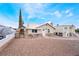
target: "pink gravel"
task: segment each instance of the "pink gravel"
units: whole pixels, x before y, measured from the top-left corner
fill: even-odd
[[[57,39],[59,40],[51,38],[47,39],[42,37],[32,38],[25,37],[27,38],[13,39],[12,43],[11,41],[8,46],[3,49],[0,53],[1,56],[78,56],[79,54],[79,40],[61,40]]]

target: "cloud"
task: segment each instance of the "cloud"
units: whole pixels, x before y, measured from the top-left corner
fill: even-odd
[[[54,14],[56,17],[60,18],[62,15],[59,11],[55,11]]]
[[[66,17],[70,17],[74,15],[70,9],[68,9],[65,11]]]
[[[43,9],[44,5],[39,3],[37,4],[24,4],[24,8],[26,13],[28,13],[28,18],[39,16],[37,15],[40,14],[44,12],[44,7]]]
[[[70,11],[70,9],[67,9],[65,12],[67,15]]]
[[[51,12],[49,11],[45,11],[48,9],[46,9],[48,6],[48,4],[43,4],[39,3],[31,4],[33,3],[29,4],[24,4],[24,9],[25,13],[29,14],[28,15],[28,19],[35,18],[39,18],[39,19],[43,17],[47,17]]]
[[[47,19],[43,17],[42,17],[41,19]]]
[[[73,16],[73,13],[70,13],[67,15],[68,17]]]

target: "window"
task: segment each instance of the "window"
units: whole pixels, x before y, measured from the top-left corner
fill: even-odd
[[[72,36],[72,33],[69,33],[70,36]]]
[[[50,31],[50,29],[48,29],[48,34]]]
[[[35,30],[35,33],[37,33],[37,30]]]
[[[72,29],[72,27],[69,28]]]
[[[43,30],[44,32],[44,29]]]
[[[59,33],[59,36],[63,36],[63,33]]]
[[[32,29],[32,32],[34,32],[34,29]]]
[[[63,28],[66,29],[67,29],[67,27]]]
[[[34,33],[37,33],[37,29],[32,29],[33,34]]]
[[[57,35],[59,33],[56,32],[55,34]]]

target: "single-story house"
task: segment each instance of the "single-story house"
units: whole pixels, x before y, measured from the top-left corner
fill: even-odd
[[[44,35],[48,33],[54,33],[55,32],[55,28],[54,28],[52,23],[50,22],[46,22],[46,23],[38,25],[36,24],[27,24],[26,28],[26,32],[29,34],[43,34]]]

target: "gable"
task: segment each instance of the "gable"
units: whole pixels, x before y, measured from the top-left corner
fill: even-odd
[[[42,25],[37,27],[37,28],[48,29],[55,29],[53,26],[47,23],[47,24]]]

